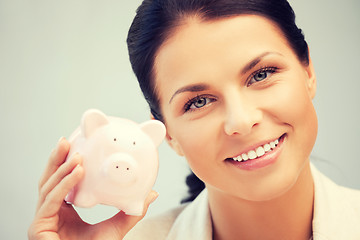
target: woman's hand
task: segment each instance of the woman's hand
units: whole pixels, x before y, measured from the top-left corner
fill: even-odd
[[[65,203],[64,199],[67,194],[82,178],[84,174],[84,170],[82,166],[82,160],[80,155],[75,155],[70,161],[65,161],[70,148],[70,144],[63,137],[51,154],[47,167],[39,183],[39,198],[35,217],[28,231],[28,236],[30,240],[47,240],[88,239],[122,239],[130,229],[134,227],[137,222],[141,220],[144,216],[150,203],[156,199],[158,194],[154,191],[150,193],[145,202],[145,208],[142,216],[127,216],[124,212],[120,212],[113,217],[103,222],[94,225],[90,225],[82,221],[72,206]]]

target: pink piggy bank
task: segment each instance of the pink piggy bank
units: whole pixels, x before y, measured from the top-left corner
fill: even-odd
[[[84,177],[69,193],[65,199],[65,201],[79,207],[89,208],[99,204],[114,206],[123,211],[129,215],[142,215],[145,199],[151,190],[155,182],[158,171],[158,157],[157,148],[163,140],[166,133],[165,126],[159,121],[155,120],[151,120],[138,124],[127,119],[106,116],[105,114],[98,110],[90,109],[83,114],[80,127],[73,133],[69,139],[71,146],[68,158],[69,160],[74,153],[79,153],[83,158],[83,165],[85,173]]]

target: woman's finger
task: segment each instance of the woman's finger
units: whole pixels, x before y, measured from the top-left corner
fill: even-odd
[[[79,164],[73,168],[71,172],[61,179],[61,181],[47,194],[39,208],[37,215],[38,215],[38,218],[48,218],[52,217],[57,214],[63,203],[65,198],[68,193],[82,178],[84,174],[83,167]]]
[[[121,239],[140,221],[145,215],[150,204],[158,197],[158,193],[152,190],[148,195],[145,201],[143,214],[140,216],[134,216],[126,215],[122,210],[117,214],[111,218],[105,221],[92,226],[91,230],[86,232],[95,239],[107,239],[111,237],[105,234],[107,233],[112,233],[115,227],[116,231],[119,235],[119,239]]]
[[[48,194],[61,182],[64,177],[71,173],[76,166],[82,162],[82,158],[77,154],[75,154],[71,159],[60,166],[53,175],[51,175],[47,182],[43,184],[43,186],[39,190],[39,194],[38,207],[40,207],[43,203]]]
[[[157,198],[159,194],[156,191],[152,190],[148,195],[145,201],[144,206],[143,214],[140,216],[133,216],[127,215],[122,211],[117,214],[109,220],[118,228],[118,231],[123,233],[124,235],[129,231],[142,219],[143,219],[151,203],[153,203]]]
[[[39,182],[39,189],[41,189],[44,184],[48,181],[49,177],[53,175],[54,173],[58,168],[60,166],[64,163],[70,148],[70,145],[68,141],[64,138],[60,138],[56,147],[52,152],[49,158],[49,160],[46,167],[44,172]]]

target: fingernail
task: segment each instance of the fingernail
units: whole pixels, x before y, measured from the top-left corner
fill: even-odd
[[[58,144],[62,141],[64,140],[62,139],[66,139],[64,137],[60,137],[59,141],[58,139]]]
[[[79,161],[79,158],[81,162],[82,160],[81,156],[79,152],[76,152],[72,155],[71,160],[74,161]],[[75,159],[77,160],[74,160]]]
[[[74,169],[75,170],[80,168],[82,166],[79,164],[78,163]]]
[[[158,198],[159,194],[158,192],[154,191],[152,192],[154,193],[150,202],[151,203],[152,203]]]

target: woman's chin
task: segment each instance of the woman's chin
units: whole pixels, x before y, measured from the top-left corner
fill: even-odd
[[[298,177],[299,176],[290,175],[290,174],[281,178],[277,178],[276,180],[267,182],[262,184],[259,184],[251,189],[248,189],[247,194],[242,197],[244,200],[259,202],[270,201],[281,197],[287,193],[293,188],[297,181]]]

